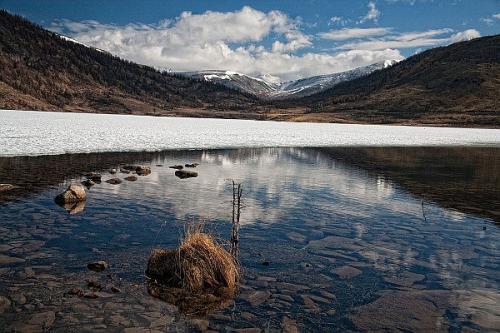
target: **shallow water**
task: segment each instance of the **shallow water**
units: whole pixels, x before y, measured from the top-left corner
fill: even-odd
[[[218,119],[174,118],[142,116],[72,113],[18,111],[0,110],[0,156],[46,155],[54,154],[128,151],[159,151],[169,149],[251,148],[262,147],[308,147],[331,146],[370,146],[489,145],[500,145],[500,129],[449,128],[394,126],[284,122]]]
[[[0,183],[13,183],[22,187],[0,194],[1,261],[0,295],[9,296],[13,303],[0,317],[0,328],[14,329],[29,325],[36,327],[37,312],[54,319],[50,326],[54,331],[121,330],[127,327],[141,327],[182,331],[208,326],[219,331],[253,327],[270,331],[296,327],[300,331],[496,331],[500,320],[500,233],[498,227],[500,220],[500,148],[408,148],[281,148],[98,154],[0,158]],[[205,220],[207,228],[225,242],[230,234],[231,208],[231,189],[229,178],[241,182],[244,188],[240,235],[240,259],[245,272],[240,292],[232,305],[196,320],[147,295],[144,286],[144,273],[148,252],[155,246],[175,247],[187,222]],[[53,202],[54,197],[70,183],[80,181],[83,172],[103,171],[103,180],[113,177],[105,171],[124,163],[150,164],[153,172],[137,181],[113,185],[104,182],[91,188],[83,210],[72,216]],[[86,289],[88,279],[98,279],[107,286],[97,299],[90,299],[65,294],[74,286]],[[178,179],[169,165],[198,162],[198,178]],[[108,261],[111,267],[102,274],[88,272],[85,263],[102,259]],[[121,293],[109,293],[110,285],[119,286]],[[27,298],[24,304],[15,301],[21,293]],[[25,267],[33,268],[35,276],[26,273]]]

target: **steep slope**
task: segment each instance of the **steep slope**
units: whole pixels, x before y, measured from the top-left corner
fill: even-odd
[[[128,62],[96,49],[90,48],[43,29],[19,17],[0,10],[0,109],[23,109],[118,113],[149,114],[164,114],[176,109],[236,110],[240,110],[252,107],[257,102],[255,98],[223,86],[160,72],[152,68]]]
[[[278,98],[296,98],[308,96],[331,88],[343,82],[352,80],[366,76],[375,71],[389,67],[396,63],[396,60],[387,60],[383,62],[380,62],[346,71],[332,74],[316,76],[283,83],[275,94],[273,94],[273,97]]]
[[[279,83],[264,79],[254,77],[244,74],[231,71],[212,70],[178,73],[181,75],[206,81],[216,83],[254,95],[266,99],[277,99],[298,98],[314,94],[333,87],[342,82],[351,80],[365,76],[377,70],[386,68],[397,62],[394,60],[386,60],[385,62],[381,62],[347,71],[338,73],[317,76],[291,81]]]
[[[429,50],[411,57],[389,68],[375,72],[365,77],[342,83],[320,93],[294,101],[289,101],[281,104],[281,108],[300,107],[308,108],[307,114],[291,118],[295,120],[339,121],[374,123],[428,124],[462,126],[479,126],[500,127],[500,103],[498,98],[500,90],[500,34],[471,40]]]

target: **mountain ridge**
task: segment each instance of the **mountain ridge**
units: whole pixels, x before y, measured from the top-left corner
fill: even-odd
[[[70,41],[53,32],[44,29],[22,18],[0,10],[0,109],[108,113],[144,115],[231,118],[265,120],[445,126],[500,128],[500,118],[498,92],[500,88],[500,35],[483,37],[425,51],[384,69],[376,70],[365,76],[338,83],[334,87],[303,97],[279,99],[259,99],[254,95],[216,83],[171,73],[162,73],[154,68],[124,60],[105,52]],[[261,80],[270,89],[275,84]]]
[[[226,70],[206,70],[187,72],[178,72],[178,74],[197,79],[221,84],[262,98],[271,100],[276,99],[298,98],[311,95],[333,87],[342,82],[351,80],[368,75],[374,71],[389,67],[398,61],[389,59],[382,62],[379,62],[364,66],[359,67],[346,71],[329,74],[325,74],[302,78],[296,80],[280,82],[281,83],[270,82],[260,77],[256,77],[242,73]]]

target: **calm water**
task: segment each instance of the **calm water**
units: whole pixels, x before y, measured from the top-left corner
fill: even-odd
[[[114,153],[0,158],[0,183],[12,183],[22,187],[0,194],[0,295],[9,297],[11,304],[0,317],[0,329],[51,328],[55,331],[121,331],[128,326],[183,331],[207,327],[222,332],[254,327],[269,331],[287,330],[340,332],[349,331],[496,331],[500,326],[500,148],[369,148],[274,148],[192,151],[170,151],[154,153]],[[225,242],[230,235],[231,191],[229,178],[241,182],[244,189],[240,236],[240,259],[245,271],[240,292],[234,303],[207,316],[195,317],[179,313],[172,306],[152,298],[145,292],[143,275],[149,250],[155,246],[175,247],[187,221],[206,220],[207,228]],[[125,163],[151,164],[153,173],[136,181],[113,185],[104,182],[91,188],[84,209],[73,216],[53,202],[54,197],[70,183],[80,181],[82,172],[103,171],[103,180],[113,177],[105,170]],[[97,279],[105,286],[96,299],[67,295],[73,286],[87,290],[87,281]],[[168,165],[198,162],[199,177],[179,180]],[[104,259],[111,267],[102,274],[90,272],[85,267],[88,262]],[[116,294],[109,291],[112,285],[122,291]]]

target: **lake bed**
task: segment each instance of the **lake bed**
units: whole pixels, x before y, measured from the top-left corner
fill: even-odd
[[[393,331],[400,329],[411,331],[495,331],[500,316],[499,280],[499,224],[498,200],[500,196],[500,149],[491,147],[321,147],[317,148],[280,148],[193,150],[155,152],[79,154],[0,158],[0,183],[13,183],[21,187],[0,194],[1,260],[0,283],[2,292],[12,304],[0,317],[0,326],[8,330],[47,325],[54,331],[120,331],[130,328],[188,331],[208,328],[219,331],[254,329],[345,332],[370,330]],[[205,315],[183,313],[168,303],[153,298],[146,292],[144,272],[147,258],[153,247],[176,247],[187,222],[205,220],[206,228],[224,242],[229,239],[231,224],[231,179],[242,183],[244,189],[239,251],[243,274],[238,296],[223,308]],[[91,187],[85,207],[72,215],[54,203],[54,197],[70,183],[80,183],[85,172],[101,172],[104,180],[114,177],[125,178],[127,174],[110,175],[107,170],[134,163],[151,166],[152,174],[114,186],[105,182]],[[196,178],[178,179],[168,165],[198,163]],[[88,281],[98,281],[102,288],[94,299],[70,294],[72,288],[88,289]],[[86,263],[105,259],[111,267],[102,273],[88,271]]]

